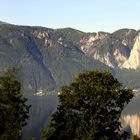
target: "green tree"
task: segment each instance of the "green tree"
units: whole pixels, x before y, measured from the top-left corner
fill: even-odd
[[[29,137],[28,140],[36,140],[35,137]]]
[[[4,76],[1,76],[0,79],[0,140],[16,140],[20,138],[22,133],[22,128],[25,124],[26,126],[26,120],[28,117],[28,116],[30,105],[26,105],[26,103],[27,99],[23,97],[23,95],[21,91],[21,85],[16,78],[15,78],[13,69],[8,69],[7,71],[6,69]]]
[[[127,137],[127,133],[124,133],[121,128],[120,117],[122,111],[124,107],[130,100],[133,96],[132,90],[124,88],[118,81],[118,80],[113,77],[111,73],[107,72],[91,71],[79,74],[77,78],[68,86],[64,86],[61,90],[59,97],[60,104],[59,104],[56,112],[52,115],[52,119],[48,128],[43,130],[41,138],[43,140],[119,140],[123,139],[123,140]]]

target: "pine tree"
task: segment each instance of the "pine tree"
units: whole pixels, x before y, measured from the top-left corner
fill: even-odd
[[[48,128],[43,131],[42,136],[42,140],[99,140],[117,140],[126,139],[127,133],[122,132],[120,120],[120,116],[122,111],[124,107],[130,100],[134,96],[131,89],[122,88],[124,87],[119,83],[117,79],[113,77],[111,73],[107,72],[91,71],[79,74],[77,78],[68,86],[64,86],[61,90],[59,97],[60,104],[59,104],[56,112],[52,115],[52,119],[50,124]]]
[[[20,138],[22,134],[22,128],[25,124],[26,126],[26,119],[27,121],[30,105],[26,105],[26,103],[27,99],[23,97],[23,95],[21,91],[21,85],[15,77],[12,70],[14,69],[8,69],[3,76],[0,77],[0,140],[16,140]]]

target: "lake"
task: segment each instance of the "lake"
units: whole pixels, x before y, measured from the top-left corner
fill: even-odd
[[[30,109],[30,116],[28,120],[27,124],[24,128],[23,131],[23,135],[22,140],[24,140],[28,138],[26,137],[33,136],[38,140],[39,140],[42,128],[47,127],[48,124],[50,119],[50,115],[55,111],[58,103],[58,99],[57,95],[50,95],[46,96],[34,96],[28,97],[28,103],[32,105],[32,107]]]
[[[126,109],[125,107],[122,113],[122,124],[124,128],[135,135],[138,135],[140,138],[140,92],[136,94],[136,95],[126,107]]]
[[[33,105],[32,106],[30,110],[30,117],[28,120],[27,125],[23,130],[24,133],[23,134],[22,140],[28,139],[26,138],[29,136],[33,136],[38,140],[40,139],[40,136],[42,128],[47,127],[49,123],[50,119],[50,115],[55,111],[58,104],[58,99],[57,95],[50,95],[46,96],[33,96],[28,98],[29,104]],[[131,132],[140,136],[140,94],[137,94],[125,108],[123,111],[122,116],[123,126],[129,128],[129,131],[131,128]]]

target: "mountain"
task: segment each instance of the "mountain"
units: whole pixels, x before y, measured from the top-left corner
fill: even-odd
[[[129,85],[133,86],[133,81],[135,78],[136,72],[140,66],[139,52],[140,42],[139,31],[131,29],[123,29],[116,31],[112,33],[102,32],[94,33],[87,33],[74,29],[70,28],[58,29],[52,29],[48,28],[40,27],[18,26],[9,24],[0,24],[0,69],[2,70],[8,66],[18,66],[20,69],[20,79],[23,84],[23,90],[27,93],[35,94],[34,93],[41,89],[45,92],[49,92],[58,91],[62,85],[68,84],[71,82],[75,75],[82,71],[87,70],[99,69],[104,70],[108,70],[112,72],[115,76],[120,77],[120,80],[127,85],[128,81],[130,81]],[[130,70],[134,78],[126,80],[124,78]],[[138,87],[140,83],[135,86]],[[125,75],[123,71],[125,71]]]
[[[131,51],[130,55],[128,59],[122,66],[123,68],[134,69],[140,68],[140,33],[139,33],[136,38],[135,41],[135,42]]]
[[[26,93],[30,93],[32,94],[36,92],[41,89],[45,92],[57,90],[63,85],[68,84],[72,80],[75,75],[81,71],[85,70],[94,69],[105,69],[110,70],[112,69],[98,61],[93,59],[90,57],[85,55],[79,46],[81,38],[87,35],[84,33],[70,28],[54,30],[52,29],[40,27],[32,27],[18,26],[7,24],[1,24],[0,27],[0,68],[2,71],[5,67],[12,66],[18,66],[20,69],[20,79],[22,83],[23,89]]]

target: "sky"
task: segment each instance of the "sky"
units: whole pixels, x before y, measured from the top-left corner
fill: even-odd
[[[94,32],[103,31],[112,32],[119,29],[123,28],[140,29],[140,0],[0,0],[0,21],[2,21],[18,25],[19,25],[42,26],[55,29],[58,28],[62,28],[69,27],[77,29],[86,32]]]

